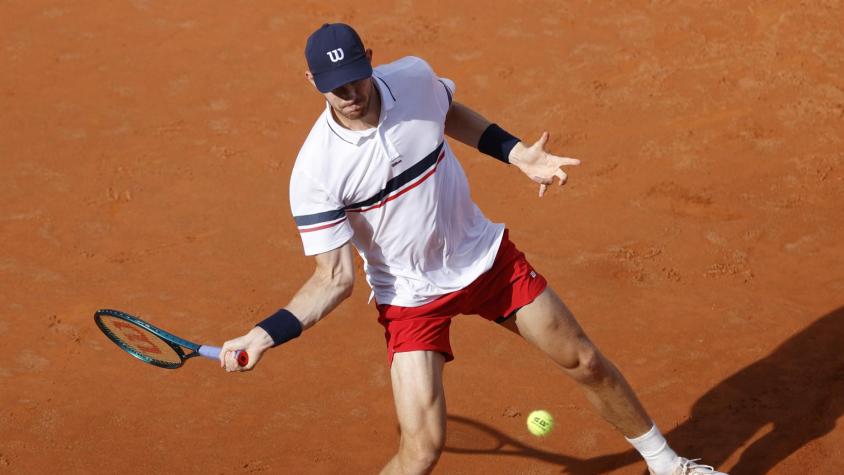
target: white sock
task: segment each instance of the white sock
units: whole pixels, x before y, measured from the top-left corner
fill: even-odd
[[[645,460],[651,472],[657,475],[671,474],[676,463],[677,455],[668,445],[666,440],[654,423],[650,430],[644,434],[632,439],[626,438],[642,456]]]

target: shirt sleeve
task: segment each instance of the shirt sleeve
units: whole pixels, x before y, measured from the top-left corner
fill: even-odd
[[[436,101],[444,117],[447,114],[452,104],[456,86],[452,80],[445,78],[439,77],[434,74],[433,77],[435,79],[434,90]]]
[[[343,245],[352,237],[353,231],[348,221],[343,204],[337,199],[328,193],[311,177],[295,167],[291,176],[290,191],[290,198],[291,208],[303,245],[305,255],[314,255],[330,251]]]
[[[448,112],[451,106],[456,89],[455,83],[450,79],[438,76],[429,64],[421,58],[413,57],[417,61],[422,71],[419,76],[427,81],[431,81],[435,101],[441,113],[445,116]]]

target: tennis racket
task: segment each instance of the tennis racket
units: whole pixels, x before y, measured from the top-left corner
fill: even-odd
[[[146,363],[168,369],[175,369],[181,367],[187,359],[197,356],[218,360],[222,348],[206,345],[200,345],[178,337],[151,324],[137,317],[120,311],[109,309],[102,309],[95,312],[94,317],[95,323],[105,335],[122,349],[131,355]],[[241,367],[246,366],[249,361],[248,354],[244,351],[237,351],[236,360]]]

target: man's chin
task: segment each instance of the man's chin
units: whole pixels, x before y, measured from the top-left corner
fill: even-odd
[[[361,118],[365,115],[365,111],[362,109],[357,109],[359,110],[354,110],[347,113],[345,112],[342,114],[348,119],[353,120],[357,120]]]

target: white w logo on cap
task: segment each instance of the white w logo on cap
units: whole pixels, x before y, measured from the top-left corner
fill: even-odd
[[[344,57],[344,52],[342,48],[337,48],[337,49],[330,51],[326,53],[329,57],[332,62],[335,63],[343,59]]]

